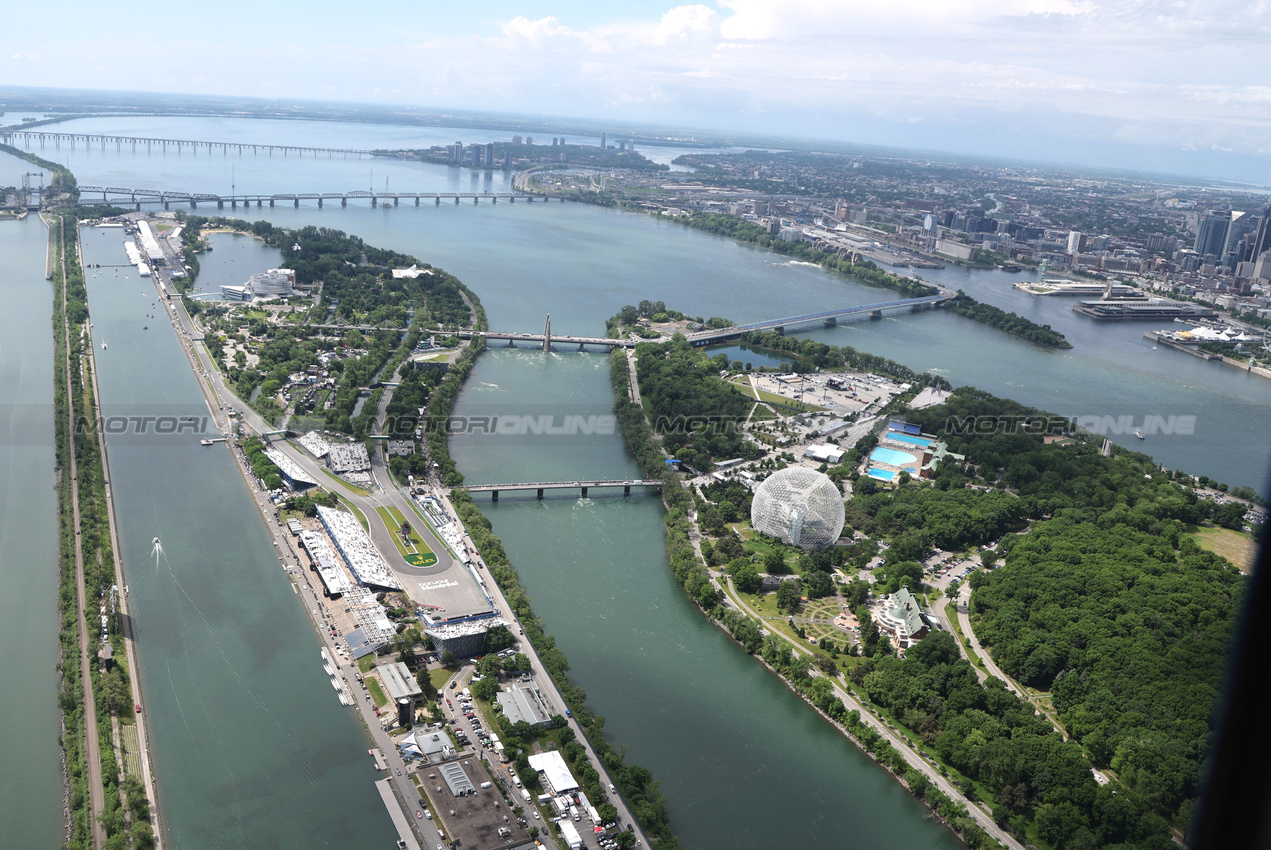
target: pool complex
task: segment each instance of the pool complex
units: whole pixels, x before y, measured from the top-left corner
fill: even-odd
[[[932,445],[933,441],[926,438],[914,435],[905,434],[893,431],[886,434],[885,439],[908,444],[924,449],[928,448]]]
[[[874,449],[869,456],[871,461],[899,468],[918,463],[918,458],[908,453],[880,446]]]
[[[891,470],[887,470],[871,467],[867,473],[869,477],[885,481],[893,481],[896,477],[896,472]]]

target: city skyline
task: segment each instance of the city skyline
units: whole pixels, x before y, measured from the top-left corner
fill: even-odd
[[[991,7],[962,2],[886,7],[860,2],[725,0],[687,5],[639,0],[613,11],[575,3],[492,1],[479,10],[390,4],[372,16],[356,16],[328,1],[300,7],[223,4],[214,19],[194,8],[173,8],[143,21],[76,1],[11,11],[12,31],[29,34],[0,55],[0,78],[12,85],[80,87],[361,102],[681,125],[693,129],[772,134],[1101,167],[1132,168],[1271,186],[1271,146],[1267,142],[1271,79],[1258,50],[1271,28],[1271,9],[1249,0],[1186,9],[1160,0],[1016,0]],[[120,45],[145,45],[144,63],[119,62]],[[41,36],[49,11],[72,24]]]

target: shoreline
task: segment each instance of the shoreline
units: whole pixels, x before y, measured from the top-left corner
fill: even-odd
[[[848,719],[865,723],[879,734],[885,743],[916,771],[920,771],[939,794],[963,807],[979,829],[989,837],[1015,850],[1024,850],[1024,845],[998,827],[992,817],[965,797],[921,752],[904,743],[903,733],[888,722],[872,705],[861,700],[846,682],[827,676],[835,696],[846,710]],[[725,574],[723,581],[728,590],[721,587],[720,578],[702,564],[700,548],[693,540],[702,538],[696,519],[696,511],[685,507],[683,521],[690,525],[684,530],[698,566],[704,570],[712,585],[723,594],[722,604],[738,612],[749,620],[756,622],[762,634],[775,635],[799,654],[810,655],[812,651],[792,641],[778,630],[769,630],[739,599],[734,599],[731,584]],[[912,793],[912,788],[898,769],[883,762],[884,748],[869,749],[840,722],[821,709],[785,675],[768,664],[760,655],[748,653],[816,711],[823,719],[836,727],[861,752]],[[672,529],[664,523],[672,510],[666,496],[675,490],[689,498],[680,481],[663,470],[666,485],[663,489],[664,525],[668,562],[673,562],[670,544]],[[630,405],[630,389],[620,385],[629,379],[629,369],[613,367],[610,372],[615,406]],[[737,639],[726,624],[712,615],[690,593],[689,600],[702,616],[736,643]],[[937,805],[915,794],[915,798],[965,845],[965,840],[939,812]],[[638,461],[639,455],[632,436],[619,415],[625,445],[629,454]],[[640,408],[638,414],[648,429],[647,414]],[[667,456],[659,443],[654,447],[661,457]],[[677,575],[676,584],[687,593]],[[854,710],[859,718],[851,718]]]
[[[1160,331],[1145,331],[1143,336],[1157,344],[1211,362],[1220,362],[1224,364],[1263,378],[1271,379],[1271,369],[1237,360],[1224,355],[1201,351],[1195,346],[1188,346],[1167,338]]]
[[[314,606],[324,611],[328,603],[307,579],[302,582],[303,569],[289,538],[281,533],[286,527],[269,515],[269,505],[260,501],[260,492],[253,484],[242,453],[226,441],[248,491],[256,505],[263,524],[278,545],[281,567],[289,570],[293,568],[297,571],[288,577],[294,591],[301,601],[306,615],[318,634],[321,645],[334,651],[336,643],[312,614]],[[221,399],[217,387],[204,373],[203,355],[208,357],[207,369],[217,369],[206,350],[196,351],[191,337],[197,328],[184,303],[177,295],[170,299],[176,309],[169,314],[169,320],[178,336],[213,419],[222,432],[229,430],[232,421],[222,415],[221,405],[226,404],[242,410],[239,421],[248,428],[253,427],[246,417],[253,414],[249,405],[235,396],[232,401]],[[587,748],[592,766],[609,783],[617,782],[619,778],[612,774],[580,720],[581,711],[576,711],[567,722]],[[523,639],[525,645],[521,650],[531,657],[552,689],[560,705],[567,705],[559,684],[549,672],[527,634]],[[496,581],[490,591],[501,613],[511,622],[524,624],[527,619],[538,620],[531,611],[528,617],[519,617],[505,595],[503,587]],[[397,757],[396,750],[377,739],[372,723],[365,715],[365,704],[359,702],[354,710],[369,743]],[[643,824],[638,821],[625,798],[619,797],[613,801],[625,814],[624,819],[635,826],[639,838],[651,847],[649,836]],[[442,498],[456,520],[462,524],[468,542],[474,551],[480,551],[471,537],[471,531],[445,493]],[[349,682],[350,671],[357,670],[355,662],[347,667],[340,665],[340,672],[351,692],[357,693],[360,682]],[[484,323],[484,312],[478,301],[471,305],[474,320]],[[327,488],[348,498],[357,499],[348,491],[342,491],[334,480]],[[380,489],[396,488],[392,482],[378,481]],[[415,830],[419,828],[415,818],[410,818],[407,810],[406,815]],[[283,552],[291,554],[291,565],[281,556]],[[405,809],[409,802],[399,795],[398,799]],[[477,554],[477,560],[484,563],[485,558]],[[158,292],[157,281],[151,283]],[[241,232],[229,228],[227,232]],[[391,475],[386,468],[385,475]]]

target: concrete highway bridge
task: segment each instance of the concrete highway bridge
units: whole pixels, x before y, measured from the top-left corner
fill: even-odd
[[[493,502],[497,502],[501,491],[536,491],[537,499],[543,499],[545,490],[580,489],[582,498],[587,498],[590,489],[623,487],[623,496],[629,496],[633,487],[647,487],[660,489],[665,482],[658,479],[632,479],[630,480],[608,480],[553,482],[538,482],[513,484],[467,485],[461,488],[469,493],[491,493]]]
[[[482,192],[461,193],[433,192],[373,192],[366,190],[320,193],[283,193],[263,194],[251,193],[224,195],[130,188],[81,185],[79,189],[81,203],[140,208],[144,205],[156,205],[169,210],[173,203],[195,209],[201,204],[223,210],[227,205],[232,209],[290,204],[298,209],[302,201],[313,202],[321,209],[327,203],[336,203],[345,208],[350,201],[369,201],[370,206],[399,206],[402,200],[413,201],[416,207],[423,200],[430,200],[439,205],[445,200],[456,204],[469,200],[475,205],[484,200],[497,204],[501,199],[514,204],[519,199],[532,203],[537,198],[547,201],[552,197],[540,195],[536,196],[514,193]],[[565,197],[556,197],[561,202]]]
[[[688,341],[695,347],[708,345],[737,337],[750,332],[774,330],[783,335],[789,326],[818,322],[827,327],[835,326],[839,318],[867,313],[871,318],[881,318],[885,310],[898,309],[920,310],[933,308],[956,296],[955,292],[942,288],[940,294],[817,312],[692,333],[687,335]]]
[[[219,149],[226,153],[230,151],[273,154],[278,151],[285,156],[293,154],[302,156],[306,154],[335,156],[375,156],[372,151],[366,150],[285,145],[277,145],[199,140],[139,137],[102,134],[82,134],[14,129],[0,131],[0,141],[13,146],[30,149],[33,145],[43,149],[50,145],[58,149],[64,143],[73,149],[78,145],[86,147],[98,145],[103,149],[112,144],[117,150],[130,149],[190,151]]]

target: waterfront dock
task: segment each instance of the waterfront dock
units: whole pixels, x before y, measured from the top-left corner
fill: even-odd
[[[1119,299],[1083,301],[1073,306],[1073,310],[1093,319],[1103,321],[1131,321],[1217,318],[1218,314],[1212,309],[1196,305],[1161,300]]]

